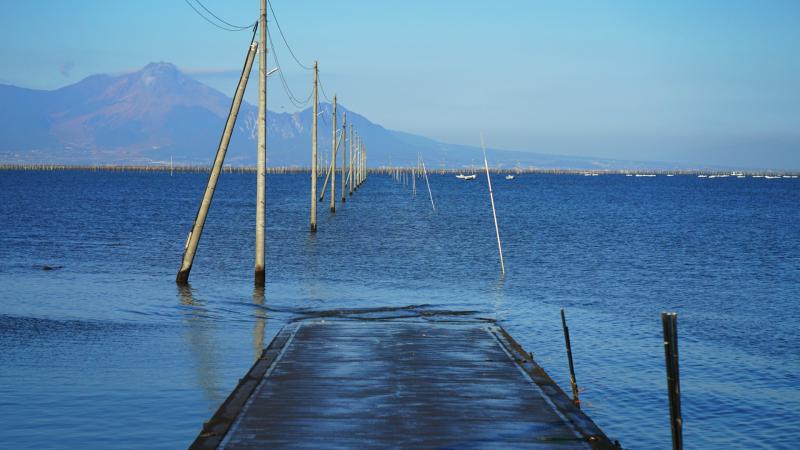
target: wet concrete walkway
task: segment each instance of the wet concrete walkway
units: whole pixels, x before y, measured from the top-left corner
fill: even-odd
[[[192,447],[238,449],[286,447],[301,448],[614,448],[599,428],[569,400],[563,392],[503,329],[486,320],[432,321],[417,319],[373,320],[309,319],[286,326],[202,431]]]

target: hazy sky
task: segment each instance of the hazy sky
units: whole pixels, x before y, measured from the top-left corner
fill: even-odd
[[[800,169],[800,1],[552,1],[323,1],[273,0],[273,8],[294,52],[305,64],[317,59],[327,94],[337,93],[342,104],[387,127],[454,143],[476,145],[482,129],[490,146],[543,152],[631,159],[738,164],[745,162],[779,168]],[[101,0],[5,1],[0,19],[0,83],[52,90],[95,73],[117,73],[139,68],[152,61],[167,61],[229,95],[232,94],[251,33],[222,31],[206,23],[182,0],[105,1]],[[246,24],[257,20],[259,0],[201,0],[208,8],[231,23]],[[272,23],[271,28],[284,75],[298,96],[305,98],[311,88],[311,74],[295,65]],[[277,111],[294,111],[277,77],[270,77],[268,108]],[[254,83],[247,95],[252,102],[255,95]]]

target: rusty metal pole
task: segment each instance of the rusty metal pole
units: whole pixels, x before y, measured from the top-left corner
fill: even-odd
[[[672,446],[673,450],[683,450],[681,405],[680,392],[679,365],[677,323],[677,313],[661,313],[664,338],[664,344],[666,372],[669,402],[671,431],[672,437]]]
[[[332,158],[331,165],[331,192],[330,211],[335,214],[335,199],[336,201],[335,193],[336,171],[336,151],[338,147],[336,143],[337,119],[337,98],[334,94],[333,101],[332,128],[332,139],[331,144],[332,148],[331,157]]]
[[[181,266],[176,277],[176,282],[180,284],[188,284],[188,279],[207,215],[212,201],[218,179],[220,174],[242,100],[255,56],[258,44],[253,42],[249,49],[244,67],[239,81],[215,158],[206,188],[191,231],[188,236],[184,249]]]
[[[310,223],[310,232],[317,232],[316,208],[317,204],[316,183],[317,185],[317,126],[318,104],[317,88],[318,84],[318,66],[315,60],[314,67],[313,105],[312,132],[311,179],[311,200]]]
[[[265,282],[265,200],[266,194],[265,189],[266,167],[266,90],[267,50],[266,41],[267,37],[266,6],[266,0],[260,0],[259,33],[259,93],[257,151],[257,183],[256,216],[254,278],[255,286],[264,286]]]
[[[560,311],[567,355],[570,374],[570,382],[573,398],[573,403],[578,407],[580,407],[579,391],[575,375],[569,330],[565,317],[565,311],[562,307]]]

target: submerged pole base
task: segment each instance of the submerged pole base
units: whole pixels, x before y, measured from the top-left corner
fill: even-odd
[[[255,286],[259,287],[263,287],[265,284],[265,272],[263,268],[257,268],[255,269],[254,278],[254,282]]]
[[[311,224],[310,228],[310,232],[315,233],[317,230],[317,226],[314,222],[314,224]]]
[[[336,211],[336,210],[335,206],[331,206],[330,211],[332,212],[330,213],[335,213]]]
[[[191,268],[187,268],[189,269],[180,269],[176,277],[176,283],[180,285],[188,285],[188,281]]]

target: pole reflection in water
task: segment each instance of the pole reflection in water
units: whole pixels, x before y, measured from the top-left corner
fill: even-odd
[[[190,285],[177,285],[179,301],[183,307],[186,329],[186,338],[189,349],[195,361],[194,366],[197,372],[197,381],[209,402],[209,407],[212,411],[224,398],[220,388],[218,368],[218,363],[221,359],[214,344],[213,333],[213,320],[209,315],[202,301],[194,297],[194,293]]]
[[[264,339],[267,317],[266,309],[264,308],[265,302],[265,290],[263,286],[255,286],[252,297],[255,311],[255,317],[253,335],[253,341],[254,361],[260,357],[264,347]]]

